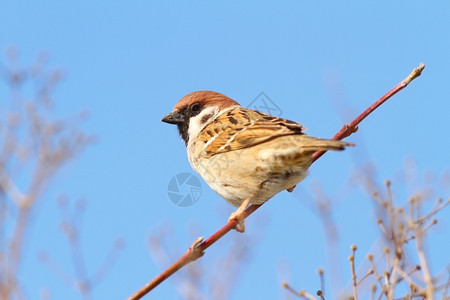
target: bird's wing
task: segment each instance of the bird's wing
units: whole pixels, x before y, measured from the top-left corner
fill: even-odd
[[[281,118],[270,115],[254,110],[238,107],[220,115],[212,122],[205,127],[201,132],[199,138],[207,144],[205,151],[206,156],[212,156],[218,154],[250,147],[266,142],[281,136],[298,134],[302,134],[305,129],[301,124]]]

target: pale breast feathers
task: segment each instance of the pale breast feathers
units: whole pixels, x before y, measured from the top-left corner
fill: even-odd
[[[273,116],[260,112],[239,107],[220,115],[203,129],[198,137],[198,139],[207,145],[204,153],[207,157],[218,154],[245,148],[269,141],[278,137],[289,135],[302,134],[304,128],[301,124],[281,118]]]

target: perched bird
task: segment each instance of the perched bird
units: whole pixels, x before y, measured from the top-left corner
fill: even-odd
[[[312,154],[318,150],[343,150],[345,146],[351,146],[352,144],[336,140],[320,139],[303,134],[305,129],[301,124],[254,110],[242,107],[239,103],[220,93],[209,91],[197,91],[184,96],[161,121],[177,125],[181,138],[185,142],[189,161],[192,167],[208,184],[215,191],[223,198],[234,206],[239,207],[229,218],[238,220],[237,231],[244,232],[244,218],[242,213],[249,204],[262,204],[282,190],[291,190],[307,176],[308,170],[312,162]]]

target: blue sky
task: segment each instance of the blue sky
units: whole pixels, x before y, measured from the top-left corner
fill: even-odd
[[[21,271],[26,293],[30,299],[38,299],[42,288],[50,289],[53,299],[79,299],[78,295],[36,259],[42,249],[63,268],[73,273],[68,246],[58,229],[60,218],[55,196],[64,192],[72,203],[81,196],[87,203],[81,237],[89,271],[93,273],[117,237],[125,238],[126,246],[105,280],[96,285],[92,295],[94,299],[124,299],[160,272],[166,263],[154,263],[148,247],[148,237],[164,227],[168,230],[165,240],[174,261],[198,235],[209,236],[224,224],[233,209],[201,180],[202,194],[196,205],[184,208],[175,206],[168,198],[167,187],[173,176],[184,172],[193,173],[176,128],[159,121],[183,95],[196,90],[212,90],[224,93],[246,107],[263,91],[280,109],[283,117],[301,122],[313,136],[331,137],[348,121],[401,80],[421,62],[427,64],[423,75],[364,121],[357,133],[348,139],[358,145],[341,153],[329,153],[312,166],[310,176],[291,194],[282,192],[256,212],[247,223],[247,233],[236,238],[250,249],[229,298],[285,299],[286,293],[279,284],[285,279],[295,287],[314,293],[319,287],[315,270],[320,267],[329,272],[325,234],[312,202],[313,188],[319,184],[333,203],[333,216],[340,237],[336,261],[343,267],[335,276],[345,288],[350,279],[347,258],[351,244],[358,244],[359,263],[379,238],[373,203],[367,193],[357,185],[354,175],[369,161],[377,167],[376,179],[380,187],[386,178],[392,179],[396,197],[401,202],[422,187],[421,180],[405,182],[400,175],[408,158],[416,163],[420,178],[434,172],[436,179],[449,170],[450,135],[447,121],[450,114],[448,79],[450,72],[449,3],[414,1],[341,2],[281,1],[271,3],[230,1],[76,1],[42,1],[38,4],[27,1],[0,1],[0,49],[4,52],[11,44],[19,50],[21,63],[28,66],[42,50],[50,55],[49,68],[63,68],[67,76],[55,93],[57,114],[62,117],[74,115],[81,110],[88,110],[91,118],[82,125],[83,130],[98,137],[98,142],[86,150],[76,161],[62,171],[35,211]],[[441,222],[431,232],[430,246],[435,273],[449,264],[450,214],[448,209],[440,215]],[[230,244],[238,234],[233,232],[209,250],[200,263],[208,271],[230,251]],[[156,289],[148,299],[177,299],[177,281],[169,280]],[[448,197],[448,189],[438,188],[436,196]]]

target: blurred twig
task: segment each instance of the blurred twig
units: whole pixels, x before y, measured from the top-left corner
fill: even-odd
[[[66,197],[60,197],[58,202],[62,218],[60,228],[63,234],[67,239],[71,253],[72,263],[74,268],[75,274],[71,275],[63,269],[43,250],[39,255],[39,260],[62,281],[68,286],[79,292],[83,299],[91,299],[91,295],[92,289],[104,279],[114,264],[117,260],[119,255],[125,244],[123,238],[118,238],[112,246],[109,252],[105,257],[102,263],[92,275],[89,275],[85,263],[85,256],[81,246],[81,226],[82,214],[84,213],[86,205],[83,200],[78,200],[75,204],[73,211],[69,208]]]
[[[176,289],[183,299],[212,299],[223,300],[228,299],[232,289],[238,281],[239,276],[243,271],[243,267],[252,257],[250,248],[248,247],[249,243],[256,244],[259,237],[254,237],[250,240],[241,235],[236,235],[229,240],[229,245],[220,249],[225,254],[219,258],[215,257],[213,264],[207,260],[200,260],[194,263],[188,265],[175,276],[173,277]],[[172,257],[178,255],[169,250],[177,249],[175,245],[167,245],[168,241],[166,236],[171,236],[171,227],[166,225],[160,227],[158,231],[150,236],[149,242],[150,250],[153,260],[158,266],[170,263]],[[259,235],[264,231],[260,227]]]
[[[353,244],[351,248],[352,252],[349,257],[352,282],[352,299],[358,299],[358,295],[363,291],[362,285],[363,281],[370,281],[370,299],[411,299],[415,298],[426,299],[435,299],[439,295],[444,299],[449,299],[448,291],[450,283],[446,277],[433,275],[430,269],[430,258],[424,252],[426,238],[430,228],[439,222],[433,217],[450,205],[450,199],[444,200],[440,197],[424,214],[423,209],[426,199],[420,192],[412,196],[405,207],[396,205],[393,199],[390,181],[386,181],[386,192],[383,198],[378,191],[373,194],[373,198],[380,206],[385,217],[377,220],[380,231],[387,244],[381,257],[385,260],[384,266],[380,266],[375,263],[375,255],[370,253],[366,256],[370,264],[365,274],[359,280],[355,270],[355,259],[357,247]],[[295,295],[301,295],[287,283],[282,286]],[[409,248],[414,248],[415,257],[408,255]],[[445,266],[442,271],[447,273],[450,266]]]
[[[0,96],[5,98],[0,100],[0,205],[1,212],[0,223],[0,299],[24,298],[19,272],[25,242],[30,226],[30,215],[37,202],[48,188],[58,171],[65,165],[80,154],[91,141],[91,137],[85,134],[77,128],[78,123],[83,120],[83,115],[78,116],[74,119],[57,119],[53,117],[53,91],[63,77],[63,72],[59,70],[47,70],[46,65],[46,57],[41,55],[31,67],[20,67],[18,51],[11,47],[7,52],[7,58],[5,63],[0,62],[0,84],[5,86],[7,93]]]

